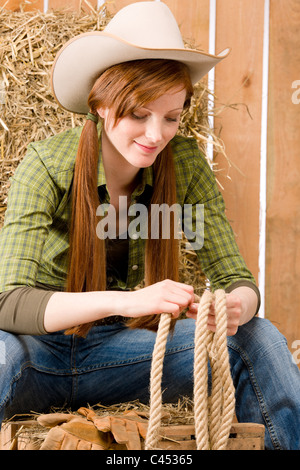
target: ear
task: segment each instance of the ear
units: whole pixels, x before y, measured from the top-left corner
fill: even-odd
[[[108,114],[108,108],[105,108],[101,107],[97,109],[98,115],[99,113],[100,118],[105,119],[107,118]]]

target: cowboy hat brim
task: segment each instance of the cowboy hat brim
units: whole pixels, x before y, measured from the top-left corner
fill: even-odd
[[[189,67],[192,83],[195,84],[202,78],[216,65],[229,54],[230,48],[225,49],[218,55],[213,55],[192,49],[153,49],[137,46],[109,33],[99,31],[80,34],[67,42],[57,55],[52,68],[51,79],[51,85],[54,96],[59,105],[66,110],[78,114],[87,114],[89,110],[87,99],[94,83],[101,73],[115,64],[134,60],[151,59],[165,59],[174,60],[184,63]]]

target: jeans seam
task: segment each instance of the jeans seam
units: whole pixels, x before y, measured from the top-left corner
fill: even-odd
[[[252,366],[251,361],[247,354],[241,349],[230,344],[229,348],[236,351],[239,354],[247,368],[251,382],[253,388],[258,401],[260,410],[265,422],[269,432],[271,440],[272,440],[275,450],[282,450],[272,422],[268,413],[263,395],[258,385],[254,371]]]
[[[108,362],[100,364],[96,364],[85,369],[77,368],[76,371],[77,374],[81,374],[96,370],[102,369],[106,369],[112,367],[119,367],[133,364],[137,364],[146,361],[152,360],[152,355],[148,355],[140,356],[139,358],[135,358],[131,360],[128,359],[123,361]],[[169,349],[165,354],[165,356],[171,355],[185,350],[194,349],[194,343],[192,343],[183,347],[178,347]]]
[[[70,355],[70,366],[72,373],[72,387],[70,397],[70,403],[74,403],[73,402],[76,398],[78,387],[78,381],[77,376],[78,374],[76,360],[76,349],[77,339],[73,334],[72,339]]]

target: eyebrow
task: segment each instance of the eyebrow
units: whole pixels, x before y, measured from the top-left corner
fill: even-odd
[[[166,112],[169,113],[180,110],[181,111],[185,108],[183,107],[178,107],[180,108],[176,108],[168,111]],[[152,110],[146,107],[147,106],[143,106],[139,109],[145,109],[149,111],[150,111]]]

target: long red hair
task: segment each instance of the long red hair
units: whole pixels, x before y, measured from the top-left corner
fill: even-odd
[[[95,121],[87,120],[82,130],[75,165],[72,195],[72,212],[70,236],[69,265],[66,288],[67,292],[102,291],[106,289],[106,264],[105,241],[97,237],[96,232],[97,223],[96,210],[99,204],[97,180],[99,153],[98,132]],[[172,89],[186,89],[186,104],[190,100],[193,90],[188,69],[184,64],[176,61],[151,59],[125,62],[107,69],[96,81],[89,95],[88,102],[91,112],[96,115],[99,108],[108,108],[115,122],[147,103],[155,100]],[[145,253],[145,286],[149,285],[167,278],[178,281],[178,266],[179,246],[176,237],[154,239],[148,236]],[[166,204],[170,207],[176,203],[176,179],[171,145],[169,143],[156,159],[153,165],[154,187],[150,204]],[[160,316],[152,315],[132,319],[127,324],[132,328],[145,328],[156,331]],[[66,330],[66,334],[86,335],[92,325],[89,323]],[[169,233],[174,233],[172,225]],[[147,227],[151,227],[150,219]]]

